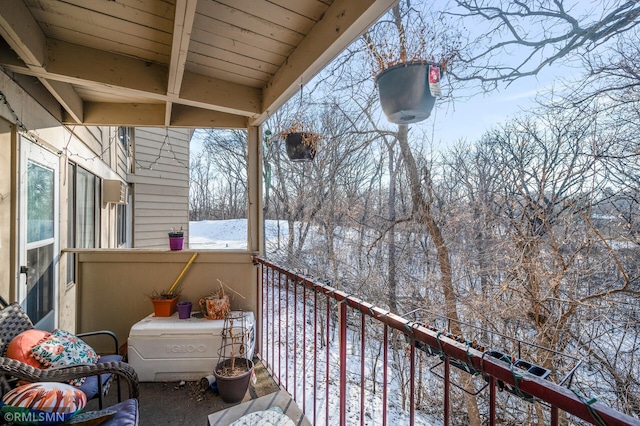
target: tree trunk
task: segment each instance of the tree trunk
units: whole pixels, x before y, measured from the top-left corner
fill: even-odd
[[[396,265],[396,246],[395,227],[392,226],[388,233],[388,298],[389,310],[392,312],[398,312],[397,305],[397,288]],[[389,164],[389,175],[390,177],[388,199],[388,208],[389,222],[393,224],[396,219],[396,208],[395,210],[396,195],[395,186],[396,184],[394,166],[395,168],[393,144],[388,144]]]
[[[413,214],[416,220],[425,225],[436,247],[441,277],[441,283],[445,301],[445,313],[447,317],[452,319],[450,331],[454,334],[462,335],[457,312],[456,299],[452,278],[451,265],[447,246],[441,231],[431,212],[431,199],[426,198],[422,190],[420,178],[415,160],[408,142],[408,128],[407,124],[400,124],[398,131],[398,139],[405,164],[405,168],[410,188],[413,207]],[[470,426],[481,426],[479,411],[475,397],[465,393],[465,397]],[[471,391],[472,383],[465,380],[465,387]]]

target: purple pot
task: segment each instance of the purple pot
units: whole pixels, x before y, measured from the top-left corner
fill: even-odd
[[[192,304],[191,302],[179,302],[177,306],[179,317],[179,319],[186,319],[190,318],[191,314]]]

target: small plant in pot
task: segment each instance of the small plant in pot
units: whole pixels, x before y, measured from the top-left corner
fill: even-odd
[[[437,29],[428,25],[419,11],[409,6],[408,2],[400,2],[391,9],[392,19],[382,20],[363,35],[363,39],[379,92],[381,106],[389,121],[396,124],[408,124],[423,121],[429,117],[435,104],[436,97],[441,96],[440,81],[441,75],[446,71],[448,63],[458,54],[459,36],[451,36],[454,31],[439,20],[437,24],[444,24],[443,28]],[[441,58],[437,63],[433,55],[437,51]]]
[[[276,135],[286,140],[286,151],[290,160],[294,162],[308,162],[313,161],[317,152],[321,137],[317,132],[310,130],[308,125],[305,125],[301,120],[294,119],[291,125]]]
[[[222,333],[223,340],[221,349],[220,350],[221,360],[215,367],[213,372],[216,379],[216,384],[220,395],[223,400],[228,403],[238,403],[243,399],[248,389],[249,383],[252,376],[254,366],[252,360],[248,359],[244,357],[248,343],[248,336],[244,314],[235,312],[230,314],[226,317]]]
[[[179,285],[185,274],[197,257],[198,253],[196,251],[191,257],[169,289],[160,291],[154,290],[150,293],[144,295],[149,298],[153,304],[154,310],[154,315],[157,317],[168,317],[177,311],[177,307],[180,296],[180,289]]]
[[[157,317],[168,317],[172,315],[177,311],[177,307],[178,301],[180,297],[180,293],[175,292],[171,291],[157,291],[155,290],[146,296],[151,300],[154,308],[154,315]]]
[[[175,228],[171,228],[171,230],[168,234],[170,246],[170,249],[175,251],[182,250],[184,242],[184,232],[181,226],[177,231]]]

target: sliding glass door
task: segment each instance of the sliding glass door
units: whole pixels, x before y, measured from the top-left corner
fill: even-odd
[[[53,329],[57,323],[56,306],[57,294],[56,271],[59,258],[57,222],[58,218],[58,186],[59,160],[57,156],[22,137],[21,139],[20,185],[19,248],[19,269],[18,292],[21,303],[36,326],[43,329]]]

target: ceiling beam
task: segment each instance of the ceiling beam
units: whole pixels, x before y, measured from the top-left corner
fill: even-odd
[[[83,110],[84,106],[81,98],[70,84],[56,81],[50,81],[40,77],[39,80],[43,85],[56,99],[67,113],[72,117],[76,124],[83,123],[84,121]]]
[[[239,115],[230,114],[222,112],[176,104],[174,105],[172,117],[170,125],[178,127],[216,128],[234,129],[247,127],[248,117]]]
[[[29,68],[42,68],[46,58],[46,37],[31,14],[23,1],[0,1],[0,33],[10,46],[26,64]]]
[[[211,104],[216,105],[216,110],[229,113],[250,116],[254,117],[259,115],[262,101],[262,93],[261,89],[230,82],[186,71],[183,80],[182,88],[180,96],[180,103],[182,104],[211,109]]]
[[[266,120],[268,114],[272,114],[278,109],[299,90],[301,85],[306,83],[361,34],[366,27],[377,20],[395,4],[398,0],[335,0],[324,14],[321,20],[317,22],[308,34],[291,54],[285,63],[267,84],[264,90],[263,97],[262,114],[249,123],[257,126]]]
[[[29,11],[26,5],[21,1],[14,2],[0,2],[0,33],[29,69],[43,72],[45,66],[47,46],[46,37]],[[39,76],[39,80],[73,118],[77,122],[82,122],[82,101],[71,85],[58,82],[51,82]]]
[[[172,45],[170,59],[168,85],[167,93],[171,95],[179,95],[186,62],[196,12],[197,0],[177,0],[174,23]]]
[[[47,69],[31,69],[19,63],[6,52],[0,52],[0,66],[14,72],[81,86],[97,90],[107,89],[110,93],[128,98],[139,97],[147,101],[169,102],[252,117],[259,115],[261,102],[261,89],[229,82],[185,71],[180,96],[166,94],[167,74],[167,67],[116,54],[59,41],[49,41],[48,47]]]
[[[48,78],[89,87],[102,88],[106,87],[124,89],[128,91],[154,99],[162,99],[166,96],[167,74],[167,67],[127,56],[56,40],[51,40],[47,43],[48,47],[46,69]]]
[[[137,104],[115,103],[89,102],[84,102],[84,125],[109,126],[164,126],[164,104]],[[63,117],[63,124],[75,124],[69,121],[69,117]]]
[[[197,0],[177,0],[176,2],[172,44],[169,66],[169,72],[167,88],[167,94],[170,96],[179,96],[186,63],[187,59],[189,46],[196,12]],[[169,125],[171,119],[173,103],[168,101],[166,104],[165,121],[165,125]]]

